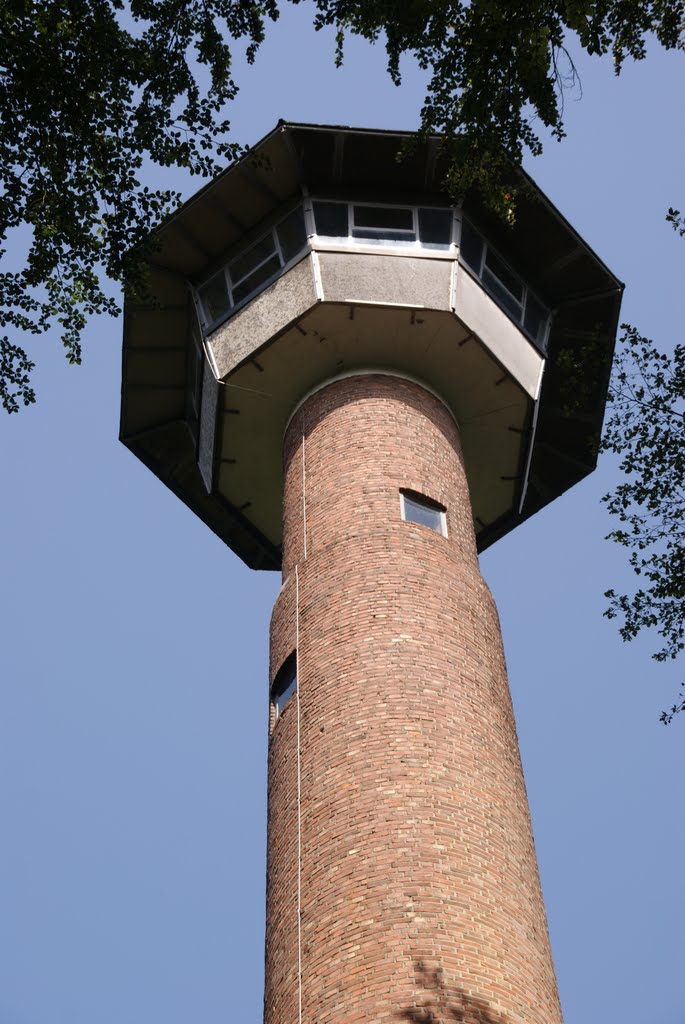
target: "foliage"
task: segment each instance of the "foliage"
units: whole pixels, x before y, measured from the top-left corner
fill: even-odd
[[[685,217],[681,215],[680,211],[670,207],[666,217],[667,222],[671,224],[673,228],[681,237],[685,236]]]
[[[141,262],[126,255],[144,244],[150,228],[179,201],[174,192],[143,188],[139,175],[145,160],[207,176],[239,152],[238,144],[228,141],[224,106],[236,93],[229,42],[242,40],[252,61],[268,20],[279,16],[275,0],[0,0],[0,184],[0,328],[36,335],[58,328],[70,362],[81,361],[80,335],[89,314],[118,311],[115,300],[103,288],[103,276],[118,282],[136,280]],[[520,162],[524,148],[539,154],[542,144],[532,125],[536,117],[557,139],[563,136],[563,92],[576,76],[565,40],[573,33],[588,54],[612,53],[617,72],[626,57],[642,59],[650,32],[666,47],[677,45],[682,25],[682,0],[548,0],[511,4],[505,0],[315,0],[315,25],[336,27],[340,62],[348,32],[374,41],[385,34],[389,73],[399,84],[401,56],[411,54],[432,74],[423,112],[423,131],[468,136],[470,158],[455,167],[450,184],[456,194],[476,185],[499,211],[510,217],[515,197],[509,181],[511,161]],[[35,400],[29,377],[33,364],[13,337],[0,337],[0,399],[10,413]],[[28,250],[24,266],[13,266],[5,250],[18,239]]]
[[[120,282],[136,273],[136,264],[126,253],[145,242],[150,227],[176,205],[179,197],[169,190],[152,191],[140,184],[139,173],[145,159],[207,176],[217,169],[217,161],[236,156],[238,147],[225,141],[229,123],[220,116],[225,103],[236,94],[227,39],[245,38],[249,60],[264,35],[264,18],[278,16],[272,0],[119,0],[0,0],[0,175],[0,256],[4,257],[0,281],[0,327],[37,335],[58,327],[70,362],[81,362],[80,336],[88,315],[104,312],[117,313],[117,303],[103,289],[103,275]],[[34,364],[7,335],[0,340],[0,396],[7,412],[35,400],[28,376]],[[7,242],[24,245],[28,252],[23,267],[8,266]],[[207,87],[199,85],[197,66],[206,65]]]
[[[659,351],[653,342],[628,325],[623,325],[610,391],[610,413],[602,443],[603,449],[619,455],[625,480],[603,499],[620,524],[608,537],[630,550],[629,563],[641,582],[632,594],[618,594],[612,589],[605,593],[610,602],[605,614],[610,618],[621,617],[620,636],[629,642],[643,630],[656,629],[661,644],[652,657],[659,662],[675,659],[685,648],[685,345],[676,346],[671,356]],[[678,712],[685,710],[685,698],[660,715],[667,725]]]
[[[338,35],[338,63],[342,61],[345,32],[359,35],[373,42],[384,36],[390,76],[399,84],[401,56],[411,53],[431,76],[422,114],[422,131],[443,133],[450,138],[465,136],[468,140],[468,158],[454,162],[450,182],[453,193],[459,195],[475,186],[499,213],[508,218],[515,195],[511,179],[511,162],[520,165],[525,149],[538,156],[543,146],[535,126],[536,120],[558,140],[564,137],[563,111],[565,90],[579,83],[569,45],[578,45],[590,55],[611,54],[617,75],[627,57],[638,61],[646,56],[646,38],[651,32],[666,49],[680,44],[684,20],[682,0],[603,0],[599,4],[578,0],[532,0],[513,4],[505,0],[316,0],[318,26],[335,25]]]

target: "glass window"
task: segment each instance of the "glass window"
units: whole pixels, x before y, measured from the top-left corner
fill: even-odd
[[[277,675],[272,688],[272,701],[277,717],[281,715],[286,705],[297,689],[297,661],[296,652],[293,652],[286,660]]]
[[[275,246],[273,238],[270,233],[266,238],[262,239],[240,256],[229,264],[229,271],[233,284],[238,283],[249,274],[263,262],[275,254]]]
[[[489,276],[495,277],[498,281],[510,294],[517,302],[521,306],[523,299],[523,286],[520,280],[511,270],[488,246],[483,269],[484,278],[487,270]]]
[[[315,201],[313,205],[313,209],[317,234],[332,237],[348,237],[348,208],[346,203]]]
[[[381,244],[385,242],[417,242],[417,220],[414,209],[410,207],[380,206],[321,201],[313,201],[313,209],[317,234],[324,236],[342,238],[350,235],[349,213],[351,213],[351,236],[357,239],[364,239]],[[433,248],[448,249],[451,241],[452,211],[445,209],[421,208],[418,212],[419,237],[422,245]]]
[[[522,313],[522,306],[502,284],[498,277],[491,272],[488,267],[484,267],[481,277],[482,282],[490,293],[513,319],[520,324]]]
[[[377,229],[395,229],[405,231],[413,231],[413,214],[411,209],[390,207],[354,206],[354,222],[356,227],[369,227]]]
[[[431,499],[417,493],[404,490],[400,492],[401,512],[403,521],[417,523],[445,536],[447,535],[446,520],[446,508]]]
[[[277,226],[277,235],[283,258],[286,263],[296,256],[306,245],[306,233],[302,208],[297,208]]]
[[[477,275],[486,289],[513,321],[521,327],[541,351],[544,351],[549,315],[549,310],[538,301],[528,290],[522,281],[503,259],[497,255],[468,222],[464,220],[462,227],[460,257]]]
[[[483,241],[479,234],[475,231],[468,221],[463,221],[461,229],[460,254],[463,260],[478,274],[480,274],[483,249]]]
[[[429,247],[445,249],[449,248],[451,240],[452,216],[452,210],[422,208],[418,210],[419,236],[422,244]]]
[[[225,274],[222,270],[201,287],[198,292],[207,321],[211,323],[227,313],[230,307],[230,301]]]
[[[404,243],[415,248],[449,250],[452,236],[453,210],[442,208],[389,206],[321,200],[314,200],[312,206],[317,234],[349,244],[350,237],[379,246],[390,246]],[[278,277],[283,267],[298,258],[308,247],[303,207],[298,207],[196,290],[209,331],[235,308]],[[459,257],[479,279],[484,287],[506,313],[522,328],[537,347],[544,351],[550,312],[529,292],[519,276],[499,256],[468,221],[464,220],[461,227]]]
[[[354,205],[353,210],[353,238],[368,238],[374,240],[405,241],[414,241],[416,237],[414,226],[413,212],[410,208],[387,207],[359,206]]]
[[[233,287],[233,295],[234,305],[246,298],[262,284],[278,272],[281,266],[281,262],[278,255],[274,254],[270,259],[260,265],[253,273],[246,277],[237,285]]]
[[[531,338],[540,348],[544,348],[546,329],[549,315],[547,309],[528,291],[526,298],[526,302],[524,322],[524,327]]]
[[[282,267],[296,257],[305,248],[307,243],[303,210],[299,206],[265,235],[229,263],[226,268],[197,289],[208,324],[213,324],[227,315],[233,307],[248,298],[264,285],[275,278]]]

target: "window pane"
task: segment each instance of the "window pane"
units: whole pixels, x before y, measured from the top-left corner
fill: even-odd
[[[451,240],[452,212],[447,210],[427,209],[418,210],[419,226],[419,236],[422,243],[427,246],[439,248],[448,248]]]
[[[460,254],[462,258],[472,270],[479,274],[481,265],[483,246],[483,240],[468,221],[463,221],[461,231]]]
[[[418,495],[410,495],[401,491],[402,513],[404,521],[413,522],[425,526],[443,535],[446,533],[444,519],[444,509],[429,499],[424,499]]]
[[[275,253],[275,248],[273,239],[270,235],[257,243],[241,256],[236,259],[229,264],[229,271],[233,285],[239,282],[256,267],[266,259]]]
[[[498,278],[494,276],[486,265],[483,270],[482,277],[482,281],[489,292],[515,321],[520,323],[522,316],[522,308],[521,303],[517,301],[501,283]]]
[[[211,323],[227,313],[230,308],[230,301],[224,272],[223,270],[199,288],[198,292],[206,318]]]
[[[234,304],[236,304],[244,299],[259,288],[259,286],[279,271],[281,265],[278,256],[274,255],[254,272],[243,280],[238,286],[234,286],[233,291],[233,296]]]
[[[363,206],[354,206],[354,224],[356,228],[369,227],[380,229],[393,229],[413,232],[413,214],[411,209]]]
[[[341,203],[314,201],[313,208],[317,235],[336,237],[348,237],[348,211],[347,204]]]
[[[524,323],[524,327],[531,338],[541,349],[545,341],[545,335],[549,314],[547,309],[528,291],[526,299],[526,305]]]
[[[287,218],[278,225],[277,230],[278,239],[285,263],[294,257],[306,246],[306,234],[302,209],[300,208],[291,213]]]
[[[365,238],[375,241],[382,240],[415,242],[416,236],[413,226],[413,214],[411,209],[354,206],[353,211],[354,224],[353,237],[358,238]]]
[[[520,280],[510,269],[493,251],[488,248],[485,259],[485,266],[513,296],[517,300],[519,304],[522,304],[523,298],[523,288]]]

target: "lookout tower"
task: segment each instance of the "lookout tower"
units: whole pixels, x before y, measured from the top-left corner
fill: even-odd
[[[471,1024],[558,1024],[561,1020],[496,610],[479,572],[477,553],[594,469],[622,286],[524,173],[515,227],[505,227],[474,198],[457,205],[443,190],[446,168],[440,138],[419,141],[398,161],[407,134],[281,122],[271,134],[191,200],[157,232],[158,249],[149,262],[151,299],[126,301],[121,439],[251,567],[282,570],[283,584],[272,615],[269,687],[269,799],[265,1024],[368,1024],[428,1020],[428,1011]]]

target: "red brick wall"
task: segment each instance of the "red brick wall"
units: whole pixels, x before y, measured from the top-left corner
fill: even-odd
[[[478,567],[467,486],[456,425],[442,403],[414,383],[390,376],[370,375],[338,380],[309,398],[290,424],[284,444],[284,584],[273,613],[271,679],[299,639],[298,691],[272,729],[269,758],[269,820],[265,1024],[297,1024],[299,1015],[298,960],[298,723],[300,735],[300,888],[302,1021],[306,1024],[380,1024],[384,1022],[490,1024],[557,1024],[561,1021],[496,609]],[[424,493],[447,507],[448,538],[400,519],[400,487]]]

